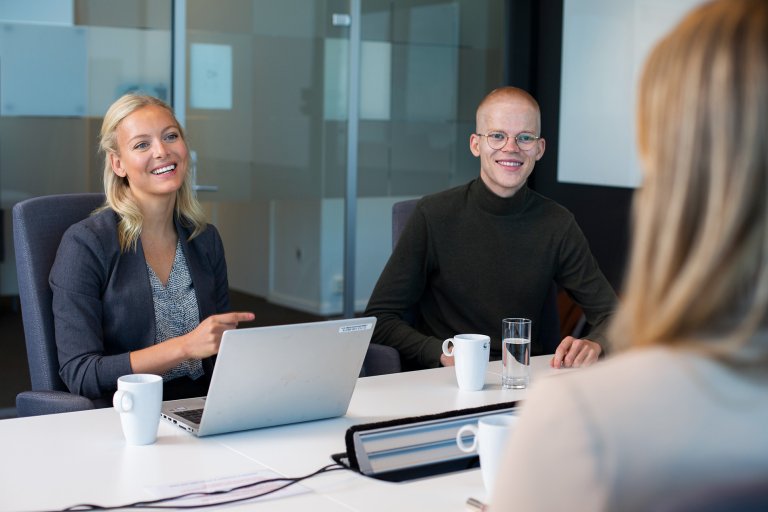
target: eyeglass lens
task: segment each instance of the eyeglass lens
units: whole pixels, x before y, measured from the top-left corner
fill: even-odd
[[[503,148],[507,143],[510,137],[506,134],[502,132],[491,132],[486,135],[489,146],[493,149],[497,150]],[[532,148],[538,137],[528,133],[522,133],[512,137],[515,139],[517,146],[521,149],[526,150]]]

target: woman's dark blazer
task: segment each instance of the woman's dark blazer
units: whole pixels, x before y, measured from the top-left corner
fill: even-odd
[[[115,391],[118,377],[132,373],[128,352],[154,345],[156,324],[150,280],[140,239],[135,250],[121,252],[117,232],[118,215],[108,208],[72,226],[63,235],[49,279],[53,295],[53,307],[55,331],[61,377],[72,392],[94,399],[108,395]],[[190,230],[176,219],[176,227],[197,298],[201,321],[211,315],[229,311],[227,271],[222,241],[215,227],[210,225],[197,237],[188,242]],[[210,375],[214,359],[210,358],[203,361],[206,373]]]

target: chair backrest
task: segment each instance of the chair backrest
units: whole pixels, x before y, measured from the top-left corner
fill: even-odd
[[[48,279],[62,235],[69,226],[83,219],[104,202],[104,195],[99,193],[85,193],[42,196],[22,201],[13,206],[13,231],[19,292],[32,389],[37,391],[50,390],[67,391],[67,387],[60,378],[58,373],[59,367],[55,340],[52,307],[52,293],[50,289]]]
[[[400,236],[400,235],[406,224],[412,214],[419,199],[413,199],[411,200],[405,200],[393,204],[392,211],[392,246],[393,250]]]
[[[541,316],[541,324],[539,328],[539,337],[543,345],[544,353],[553,353],[561,341],[560,322],[558,303],[558,286],[553,282],[546,297]],[[408,220],[415,209],[418,199],[396,202],[392,208],[392,247],[394,248]],[[407,322],[413,320],[418,311],[409,311],[404,316]]]

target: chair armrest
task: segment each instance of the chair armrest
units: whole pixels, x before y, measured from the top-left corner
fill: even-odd
[[[94,402],[86,397],[62,391],[26,391],[19,393],[16,397],[16,407],[18,416],[22,417],[89,410],[95,408]]]
[[[401,362],[399,353],[395,348],[385,345],[371,343],[368,348],[363,364],[360,376],[362,377],[396,373],[401,371]]]

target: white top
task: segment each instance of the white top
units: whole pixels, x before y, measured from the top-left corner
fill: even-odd
[[[517,427],[506,449],[501,469],[505,485],[497,485],[491,508],[496,511],[652,510],[651,506],[734,481],[756,478],[768,479],[768,376],[764,370],[759,377],[732,370],[698,355],[666,348],[634,349],[588,369],[541,381],[530,390]]]
[[[181,239],[177,239],[174,260],[166,285],[163,285],[148,262],[146,263],[152,294],[155,316],[155,344],[163,342],[169,339],[187,334],[196,328],[200,322],[199,308],[192,280],[182,248]],[[204,375],[202,361],[198,359],[189,359],[184,361],[162,374],[164,381],[168,381],[179,377],[188,376],[194,381]]]

